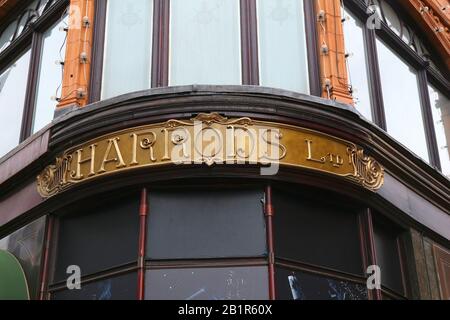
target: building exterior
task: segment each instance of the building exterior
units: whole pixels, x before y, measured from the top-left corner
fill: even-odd
[[[63,299],[258,299],[331,300],[450,299],[450,33],[450,3],[444,0],[2,0],[0,10],[0,298]]]

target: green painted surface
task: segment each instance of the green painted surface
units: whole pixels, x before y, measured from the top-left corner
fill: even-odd
[[[0,300],[29,300],[29,292],[26,277],[22,267],[17,259],[9,252],[0,250]]]

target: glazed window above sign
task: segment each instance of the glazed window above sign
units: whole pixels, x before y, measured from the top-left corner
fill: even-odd
[[[375,160],[364,155],[363,151],[354,144],[319,132],[283,124],[255,121],[249,118],[229,119],[215,113],[200,115],[188,121],[172,120],[163,123],[144,126],[111,133],[70,149],[57,158],[55,164],[46,168],[38,178],[38,191],[44,197],[50,197],[76,184],[85,182],[104,175],[142,168],[169,165],[227,165],[246,164],[259,165],[267,170],[261,169],[263,175],[276,175],[278,166],[286,166],[318,171],[338,176],[357,183],[373,191],[378,190],[383,184],[384,170]]]

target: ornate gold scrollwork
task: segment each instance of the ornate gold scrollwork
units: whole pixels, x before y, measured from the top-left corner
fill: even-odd
[[[371,190],[376,191],[380,189],[384,183],[384,169],[375,159],[364,154],[364,150],[360,149],[352,148],[348,149],[349,156],[354,166],[355,170],[354,176],[351,178],[365,187]]]
[[[45,168],[43,172],[37,177],[37,188],[39,193],[42,197],[47,198],[52,196],[62,191],[70,186],[72,182],[67,181],[67,173],[69,172],[70,164],[72,160],[72,156],[68,155],[64,155],[64,156],[56,158],[56,163]]]
[[[225,125],[223,126],[229,125],[233,125],[250,126],[254,123],[252,119],[246,117],[237,119],[229,119],[217,113],[211,113],[207,114],[205,113],[201,113],[194,118],[193,118],[188,121],[174,120],[170,120],[166,122],[166,128],[174,128],[182,126],[193,126],[199,122],[209,127],[214,124]]]

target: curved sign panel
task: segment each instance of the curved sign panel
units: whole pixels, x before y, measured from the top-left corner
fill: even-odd
[[[380,164],[372,158],[365,155],[363,150],[354,144],[335,137],[307,129],[278,123],[255,121],[249,118],[229,119],[216,113],[202,114],[191,120],[172,120],[162,123],[127,129],[105,135],[69,149],[56,159],[56,163],[46,168],[37,179],[39,193],[45,198],[50,197],[75,185],[102,176],[123,171],[147,167],[167,165],[210,165],[224,164],[228,165],[245,164],[261,165],[263,175],[277,174],[278,167],[288,166],[318,171],[338,176],[356,183],[374,192],[382,186],[384,179],[384,171]]]
[[[30,300],[29,293],[26,277],[23,269],[21,265],[14,255],[6,251],[0,250],[0,300]]]

